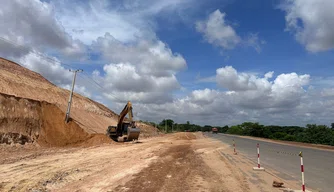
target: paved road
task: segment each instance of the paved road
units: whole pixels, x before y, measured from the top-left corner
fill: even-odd
[[[209,136],[222,141],[223,142],[232,145],[234,139],[237,147],[237,151],[241,152],[254,161],[254,166],[256,166],[257,158],[257,153],[256,146],[258,142],[260,144],[261,166],[275,170],[281,173],[279,176],[284,179],[289,180],[294,180],[301,181],[300,162],[300,158],[297,154],[301,151],[303,152],[304,160],[306,188],[308,186],[314,189],[323,192],[334,192],[334,151],[328,151],[295,146],[291,146],[255,140],[247,138],[242,138],[230,135],[206,133]]]

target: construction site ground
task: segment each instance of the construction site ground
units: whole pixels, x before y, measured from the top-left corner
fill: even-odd
[[[229,146],[217,140],[205,137],[201,132],[194,133],[182,132],[149,138],[141,139],[136,143],[129,142],[125,143],[117,143],[113,142],[89,146],[48,148],[38,147],[32,144],[20,145],[1,145],[0,158],[0,191],[129,191],[169,191],[196,191],[243,192],[247,191],[254,192],[265,191],[269,192],[282,191],[282,189],[272,187],[273,180],[281,180],[269,171],[259,172],[251,170],[255,163],[244,160],[240,160],[241,156],[235,155]],[[284,187],[297,188],[295,183],[286,183]]]

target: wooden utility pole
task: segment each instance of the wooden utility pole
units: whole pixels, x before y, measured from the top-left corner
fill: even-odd
[[[80,69],[76,70],[71,70],[71,69],[68,71],[73,72],[74,72],[73,80],[72,82],[72,86],[69,98],[67,110],[65,118],[65,122],[68,123],[70,115],[70,112],[72,100],[74,88],[76,77],[77,72],[81,72],[84,70]]]

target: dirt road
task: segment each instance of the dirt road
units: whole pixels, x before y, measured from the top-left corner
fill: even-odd
[[[137,143],[118,143],[108,144],[87,148],[55,148],[51,149],[28,147],[2,146],[0,157],[0,191],[128,191],[214,191],[225,192],[266,191],[271,192],[282,191],[271,186],[273,179],[277,179],[274,175],[268,172],[253,172],[251,163],[241,160],[234,156],[227,145],[215,140],[204,137],[202,133],[177,133],[160,137],[144,139]],[[291,183],[287,183],[286,187],[298,187]]]

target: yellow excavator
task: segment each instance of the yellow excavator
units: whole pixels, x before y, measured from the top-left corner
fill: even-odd
[[[112,139],[115,141],[119,141],[119,138],[123,138],[123,141],[131,141],[138,140],[139,135],[140,133],[140,129],[136,127],[135,122],[133,119],[132,105],[130,101],[129,100],[120,114],[118,120],[117,126],[108,126],[107,131],[107,135]],[[125,120],[125,116],[128,115],[128,117],[129,121],[127,123]]]

